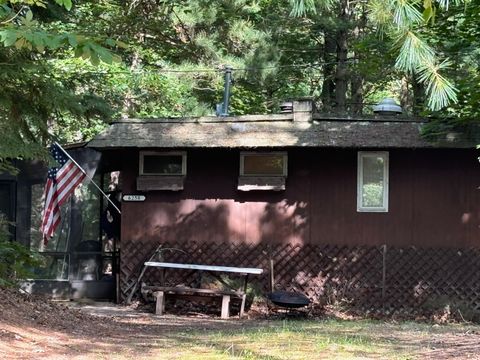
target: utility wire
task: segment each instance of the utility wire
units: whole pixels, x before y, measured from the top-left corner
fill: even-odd
[[[123,70],[103,71],[91,70],[82,70],[78,71],[75,69],[68,69],[67,72],[77,72],[81,74],[97,74],[101,75],[116,74],[128,74],[132,73],[137,74],[147,74],[170,73],[223,73],[225,68],[207,69],[209,68],[201,69],[185,69],[181,70],[179,69],[163,68],[159,67],[153,71],[153,69]],[[276,65],[261,67],[232,68],[232,71],[241,71],[245,72],[252,71],[269,70],[285,68],[319,68],[325,65],[339,64],[336,60],[331,62],[320,62],[304,64]],[[348,63],[355,61],[354,59],[344,61]],[[147,65],[151,67],[156,67],[159,65]]]

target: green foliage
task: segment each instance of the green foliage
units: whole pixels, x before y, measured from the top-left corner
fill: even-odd
[[[450,59],[450,66],[444,71],[458,90],[458,102],[450,105],[441,111],[430,113],[433,118],[424,130],[426,135],[433,140],[439,138],[445,138],[445,134],[449,132],[464,133],[470,138],[480,141],[479,135],[475,128],[480,116],[480,109],[478,105],[480,101],[480,66],[480,1],[471,1],[465,6],[461,4],[454,4],[446,11],[439,12],[430,30],[425,36]]]
[[[236,115],[246,115],[254,113],[264,113],[269,112],[261,92],[256,92],[248,88],[248,85],[242,86],[242,84],[237,84],[232,90],[232,95],[230,103],[230,113]]]
[[[314,0],[290,0],[290,2],[292,9],[290,13],[291,16],[302,16],[307,13],[309,12],[316,13],[316,9],[315,2]]]
[[[65,7],[68,11],[69,10],[72,8],[72,0],[55,0],[56,3],[60,5]]]
[[[31,268],[39,265],[41,261],[38,255],[32,252],[27,248],[17,242],[10,240],[10,236],[7,229],[9,224],[2,218],[0,218],[0,286],[10,286],[15,285],[17,281],[30,277],[32,274],[30,270]]]
[[[428,98],[427,107],[433,111],[437,111],[453,103],[458,103],[457,90],[451,81],[447,80],[441,73],[447,70],[450,63],[446,60],[439,60],[437,53],[432,45],[420,35],[420,31],[427,26],[429,22],[433,20],[437,7],[448,8],[448,1],[426,1],[422,3],[418,1],[392,1],[382,2],[376,1],[373,6],[377,8],[374,11],[377,15],[383,11],[390,15],[380,15],[380,20],[374,18],[374,23],[376,19],[384,24],[385,19],[390,19],[387,30],[395,41],[395,45],[399,48],[397,60],[395,65],[399,70],[415,74],[419,82],[425,84]]]
[[[362,206],[369,207],[381,207],[383,203],[383,191],[384,191],[382,183],[368,183],[363,185],[362,198]]]
[[[0,171],[14,171],[12,159],[37,159],[46,157],[45,145],[54,137],[61,140],[70,140],[82,141],[84,135],[91,136],[103,128],[99,123],[99,118],[104,122],[110,118],[111,107],[90,88],[82,84],[66,81],[57,67],[57,62],[64,57],[77,56],[94,64],[105,63],[114,63],[118,57],[106,49],[117,44],[102,34],[80,34],[84,31],[73,32],[58,19],[68,17],[68,12],[72,7],[72,2],[68,0],[58,0],[54,2],[48,1],[0,1],[0,80],[3,85],[0,92]]]
[[[3,5],[3,15],[4,22],[0,22],[0,43],[7,47],[13,46],[17,49],[22,49],[35,50],[42,53],[46,50],[57,50],[61,48],[71,47],[75,51],[75,56],[90,60],[94,64],[99,64],[100,60],[107,63],[112,63],[112,61],[119,61],[119,58],[115,56],[104,46],[99,45],[101,41],[108,46],[115,46],[116,42],[109,38],[103,40],[98,36],[95,38],[90,38],[83,35],[69,33],[67,32],[60,33],[55,29],[50,28],[46,30],[44,24],[34,19],[33,13],[31,9],[22,12],[23,6],[12,18],[11,14],[15,12],[13,6]],[[71,0],[55,0],[56,3],[63,6],[69,11],[72,6]],[[36,2],[36,6],[46,7],[48,2]],[[14,4],[18,5],[19,1]]]
[[[267,113],[276,111],[279,102],[287,98],[313,95],[327,112],[334,109],[336,99],[324,97],[330,81],[334,87],[340,83],[339,40],[344,35],[347,43],[344,78],[347,98],[351,102],[376,102],[385,95],[400,97],[400,79],[407,80],[410,93],[416,85],[415,104],[422,106],[423,91],[428,97],[425,105],[443,118],[478,118],[479,86],[479,1],[470,1],[466,7],[461,2],[373,0],[366,2],[291,0],[282,2],[242,0],[199,0],[170,2],[89,0],[73,2],[69,0],[34,0],[12,1],[0,0],[0,80],[3,84],[0,93],[0,170],[11,170],[11,159],[32,159],[46,156],[45,146],[52,138],[64,142],[86,141],[103,129],[111,119],[122,117],[155,117],[211,115],[222,98],[223,68],[227,64],[234,67],[230,114]],[[333,39],[333,49],[328,48],[327,39]]]

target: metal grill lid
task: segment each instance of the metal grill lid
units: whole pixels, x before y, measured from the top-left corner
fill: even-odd
[[[275,291],[269,294],[269,299],[276,305],[290,308],[294,308],[306,306],[310,303],[310,300],[303,294],[295,292],[284,291],[278,290],[280,291]]]

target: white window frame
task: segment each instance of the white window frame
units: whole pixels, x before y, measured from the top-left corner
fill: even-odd
[[[184,151],[140,151],[139,156],[139,175],[142,176],[186,176],[187,166],[187,153]],[[158,173],[144,173],[143,169],[144,165],[144,155],[167,156],[182,156],[182,169],[181,173],[172,174]]]
[[[250,152],[245,151],[240,153],[240,167],[239,172],[241,177],[287,177],[288,171],[288,156],[287,152],[256,152],[252,151]],[[283,174],[245,174],[244,169],[244,160],[245,156],[283,156]]]
[[[388,212],[388,208],[389,204],[388,200],[389,194],[389,151],[359,151],[357,159],[357,212]],[[363,159],[366,157],[382,157],[384,160],[383,175],[383,205],[380,207],[368,207],[362,206],[363,192]]]

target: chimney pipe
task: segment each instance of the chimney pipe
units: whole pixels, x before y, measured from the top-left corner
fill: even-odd
[[[226,65],[224,69],[224,86],[223,101],[222,103],[217,105],[217,116],[228,116],[229,114],[229,101],[231,89],[232,79],[232,72],[233,68],[229,65]]]
[[[293,120],[296,122],[312,122],[312,115],[314,111],[314,105],[312,97],[302,97],[304,98],[299,98],[292,100],[293,110]]]

